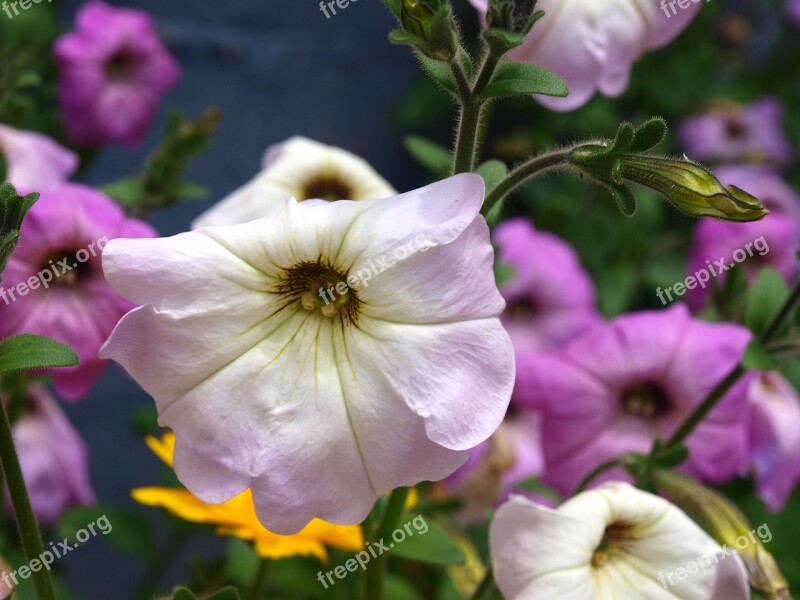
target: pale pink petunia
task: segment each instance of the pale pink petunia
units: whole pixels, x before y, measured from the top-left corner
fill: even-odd
[[[85,396],[107,364],[96,355],[118,320],[134,306],[119,296],[104,279],[101,264],[101,252],[108,240],[119,237],[153,237],[156,233],[148,224],[127,217],[114,201],[92,188],[75,184],[65,184],[54,191],[44,191],[23,222],[19,244],[11,257],[0,284],[0,337],[23,333],[43,335],[71,346],[79,355],[80,365],[53,372],[55,389],[60,396],[70,400],[78,400]]]
[[[692,318],[685,306],[679,304],[667,310],[642,312],[625,315],[604,326],[598,326],[555,355],[523,357],[518,366],[518,381],[515,397],[544,413],[542,440],[547,468],[543,481],[565,495],[572,493],[583,477],[602,462],[633,452],[648,453],[655,438],[667,439],[723,378],[739,363],[750,337],[748,330],[736,325],[705,322]],[[724,482],[742,473],[747,459],[747,407],[745,382],[739,382],[686,440],[691,453],[684,469],[698,478],[715,483]],[[606,473],[605,478],[624,478],[622,469]]]
[[[793,386],[777,372],[752,374],[748,389],[748,398],[751,404],[750,429],[750,456],[758,494],[771,510],[780,510],[800,479],[800,398]]]
[[[0,156],[4,159],[6,166],[6,180],[18,188],[37,191],[56,188],[68,179],[78,167],[78,156],[43,134],[29,131],[18,130],[6,125],[0,124]]]
[[[485,195],[482,178],[466,173],[416,191],[385,199],[315,203],[289,201],[273,217],[228,227],[208,227],[167,239],[111,241],[103,254],[106,277],[121,294],[143,306],[124,316],[100,354],[118,361],[155,399],[162,424],[176,432],[175,470],[183,483],[202,500],[219,504],[251,487],[260,520],[271,530],[284,535],[298,531],[315,516],[341,525],[362,522],[378,497],[399,486],[445,478],[464,462],[467,450],[483,442],[497,429],[507,408],[514,381],[514,357],[511,343],[498,318],[505,304],[494,283],[493,256],[487,225],[478,213]]]
[[[516,496],[498,510],[490,529],[490,542],[494,579],[505,600],[675,600],[748,600],[750,596],[745,568],[737,555],[730,556],[680,509],[663,499],[623,483],[615,482],[578,495],[553,510]],[[687,563],[696,562],[693,568]]]
[[[551,110],[567,111],[576,109],[587,103],[598,91],[604,95],[614,97],[621,95],[627,88],[633,64],[647,51],[664,47],[681,33],[700,10],[701,4],[686,2],[687,8],[679,8],[675,2],[651,0],[539,0],[535,8],[545,10],[545,16],[535,24],[522,46],[513,50],[508,56],[513,60],[530,62],[547,68],[559,75],[567,82],[570,92],[567,98],[536,96],[539,102]],[[470,0],[474,7],[485,15],[488,0]]]
[[[42,385],[32,385],[28,391],[26,402],[19,419],[13,427],[14,439],[32,505],[40,522],[46,525],[54,525],[64,510],[71,506],[93,504],[94,495],[89,478],[88,452],[83,440],[59,407],[56,401]]]
[[[159,40],[152,18],[146,13],[137,9],[113,7],[99,0],[92,0],[81,7],[76,16],[76,29],[62,36],[56,41],[54,50],[59,69],[58,94],[65,128],[72,142],[80,146],[95,147],[111,142],[121,142],[127,145],[136,144],[143,138],[155,117],[161,97],[179,79],[179,65]]]

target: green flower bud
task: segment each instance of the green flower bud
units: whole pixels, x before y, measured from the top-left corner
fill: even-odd
[[[570,161],[574,167],[607,187],[613,193],[625,214],[630,215],[635,211],[635,200],[627,185],[633,183],[650,188],[663,196],[675,207],[688,215],[710,217],[731,221],[753,221],[763,218],[768,212],[757,198],[735,186],[723,186],[709,170],[688,158],[668,158],[643,153],[660,143],[666,133],[665,121],[656,118],[649,121],[636,130],[628,122],[621,125],[616,138],[612,144],[591,143],[576,147],[570,154]]]
[[[449,61],[456,53],[458,45],[455,22],[452,17],[452,10],[450,4],[445,0],[403,0],[400,9],[400,18],[404,31],[404,35],[395,40],[400,43],[410,43],[427,56],[436,60]]]
[[[16,247],[23,220],[28,211],[38,199],[39,195],[35,193],[23,197],[18,195],[15,188],[9,183],[0,184],[0,276],[5,268],[8,260]]]
[[[717,542],[737,551],[744,564],[749,576],[750,584],[754,591],[768,600],[790,600],[789,586],[772,555],[766,550],[762,542],[761,528],[753,529],[747,519],[735,505],[719,493],[706,487],[687,476],[666,470],[655,470],[652,480],[657,489],[696,520]],[[742,537],[748,541],[744,545],[738,542]]]
[[[527,34],[537,20],[543,16],[545,12],[536,10],[537,0],[490,0],[486,17],[489,28],[497,29],[512,33]]]

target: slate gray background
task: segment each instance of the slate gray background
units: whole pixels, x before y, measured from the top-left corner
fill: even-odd
[[[156,17],[162,36],[183,67],[182,79],[165,100],[159,121],[142,147],[132,152],[116,148],[108,148],[81,179],[97,184],[130,175],[157,142],[167,107],[176,107],[193,116],[212,103],[223,108],[224,118],[211,150],[204,154],[191,169],[191,178],[208,186],[217,200],[256,175],[265,146],[299,134],[344,147],[365,157],[400,190],[408,189],[421,182],[422,173],[412,165],[401,146],[402,134],[388,122],[387,116],[417,72],[409,51],[385,41],[394,21],[380,0],[359,0],[328,21],[320,11],[318,0],[191,0],[132,0],[113,2],[143,8]],[[135,508],[128,495],[131,487],[158,484],[159,462],[130,432],[129,413],[153,401],[113,365],[85,401],[66,409],[90,447],[93,483],[100,502]],[[101,538],[86,544],[63,561],[66,582],[83,599],[109,599],[112,584],[133,585],[141,576],[145,566],[136,557],[116,550]],[[163,236],[187,230],[191,220],[212,201],[182,205],[156,215],[152,221]],[[80,1],[66,1],[60,7],[61,24],[69,28]],[[212,556],[221,546],[211,539],[185,551],[183,559],[198,551]],[[166,577],[167,584],[178,582],[184,573],[175,570]],[[145,515],[156,511],[140,508]]]

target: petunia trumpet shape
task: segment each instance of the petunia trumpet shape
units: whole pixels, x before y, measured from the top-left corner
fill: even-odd
[[[627,484],[617,482],[580,494],[553,510],[516,496],[498,510],[490,531],[490,543],[495,580],[505,600],[673,600],[744,600],[750,598],[746,573],[739,558],[726,552],[679,509],[662,498],[638,490]]]
[[[239,224],[266,217],[281,209],[288,197],[301,201],[332,201],[345,199],[358,200],[389,197],[398,193],[365,160],[343,149],[325,145],[306,138],[296,136],[283,143],[269,147],[263,157],[263,169],[254,179],[219,202],[199,217],[193,224],[193,228]]]
[[[222,503],[251,487],[259,520],[273,533],[294,534],[316,517],[338,524],[362,522],[377,498],[396,487],[445,478],[466,460],[466,451],[484,441],[498,428],[509,403],[515,372],[512,345],[498,318],[505,304],[494,283],[488,227],[479,213],[485,191],[481,177],[464,174],[400,196],[355,202],[301,203],[291,200],[270,218],[230,227],[209,227],[165,239],[111,241],[103,256],[107,280],[123,295],[142,306],[123,317],[100,354],[117,361],[155,398],[161,424],[174,430],[177,440],[174,463],[177,475],[193,494],[208,503]]]
[[[687,2],[685,8],[676,8],[676,2],[661,2],[654,0],[539,0],[535,8],[545,10],[545,15],[532,29],[521,46],[510,53],[508,58],[538,64],[556,73],[566,81],[570,91],[569,96],[564,98],[537,96],[537,100],[549,109],[563,111],[574,110],[586,104],[598,90],[605,96],[617,97],[628,87],[632,66],[646,51],[658,49],[668,44],[684,30],[696,15],[701,5]],[[474,7],[485,15],[489,0],[470,0]]]

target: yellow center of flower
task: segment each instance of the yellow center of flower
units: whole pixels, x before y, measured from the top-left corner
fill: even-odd
[[[336,175],[320,174],[310,179],[303,184],[301,197],[297,200],[320,199],[330,201],[334,201],[346,199],[353,199],[354,193],[352,185]]]
[[[670,408],[670,403],[667,395],[661,386],[655,383],[649,382],[634,384],[622,393],[622,406],[624,411],[631,415],[640,417],[647,420],[651,420],[663,416]]]
[[[52,276],[52,282],[48,284],[51,287],[59,286],[68,287],[74,287],[90,277],[92,270],[91,265],[87,262],[79,262],[76,256],[76,252],[71,250],[63,250],[52,254],[47,257],[40,266],[39,271],[41,274],[49,270]]]
[[[629,549],[630,545],[636,538],[634,534],[634,526],[626,523],[615,523],[607,527],[601,540],[592,557],[592,566],[597,569],[601,568],[616,556]]]
[[[346,322],[353,322],[357,319],[359,300],[355,291],[349,286],[347,274],[335,269],[321,259],[316,262],[307,262],[301,263],[284,271],[282,281],[274,292],[284,297],[287,303],[298,303],[304,310],[330,318],[339,316]]]

